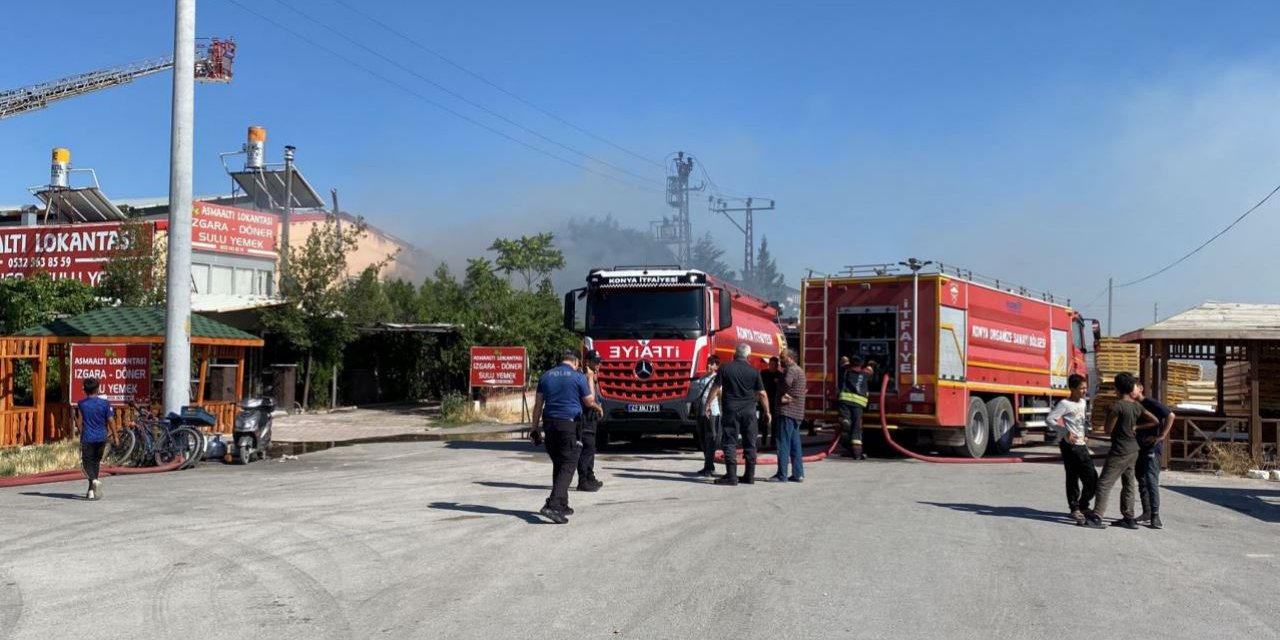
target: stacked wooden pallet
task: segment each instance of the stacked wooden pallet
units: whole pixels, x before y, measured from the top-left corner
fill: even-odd
[[[1197,363],[1169,362],[1166,366],[1165,391],[1165,402],[1170,405],[1175,405],[1189,401],[1188,383],[1200,381],[1202,377],[1202,367]]]
[[[1227,364],[1224,370],[1223,383],[1224,391],[1224,410],[1227,415],[1236,416],[1248,416],[1251,412],[1251,397],[1253,377],[1248,363],[1238,362]],[[1260,412],[1265,416],[1272,416],[1280,412],[1280,360],[1264,359],[1259,364],[1258,376],[1260,403]]]
[[[1099,376],[1098,386],[1092,401],[1093,410],[1091,420],[1095,430],[1102,429],[1111,406],[1115,399],[1114,378],[1118,373],[1128,372],[1137,376],[1140,366],[1140,354],[1138,345],[1119,342],[1113,338],[1104,338],[1096,345],[1095,358],[1095,368]]]
[[[1186,393],[1186,398],[1180,402],[1203,405],[1216,406],[1216,381],[1190,381],[1185,383]]]

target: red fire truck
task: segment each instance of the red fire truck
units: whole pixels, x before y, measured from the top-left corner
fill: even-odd
[[[602,358],[598,391],[605,413],[600,425],[599,442],[642,435],[691,433],[695,427],[707,357],[714,353],[726,362],[732,358],[736,344],[746,342],[752,346],[751,364],[763,369],[767,358],[778,355],[786,342],[777,323],[777,307],[703,272],[672,267],[619,267],[590,271],[585,288],[574,290],[564,296],[565,327],[582,333],[584,350],[596,350]],[[584,324],[577,327],[577,304],[585,300]]]
[[[887,420],[920,446],[952,447],[968,458],[1009,449],[1019,428],[1044,426],[1043,418],[1056,398],[1067,396],[1067,377],[1074,372],[1087,376],[1084,317],[1047,294],[1038,293],[956,269],[914,260],[898,265],[875,265],[851,268],[847,276],[807,277],[802,283],[802,356],[808,382],[806,409],[811,421],[839,424],[836,402],[840,356],[858,356],[877,365],[868,423],[884,403]],[[886,398],[879,397],[880,380],[883,373],[891,374]]]

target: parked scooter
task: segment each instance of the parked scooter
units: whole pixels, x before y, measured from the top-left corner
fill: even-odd
[[[235,418],[232,437],[228,452],[232,461],[236,464],[247,464],[255,458],[265,459],[271,442],[272,415],[276,406],[274,398],[268,396],[245,399],[239,405],[241,410]]]

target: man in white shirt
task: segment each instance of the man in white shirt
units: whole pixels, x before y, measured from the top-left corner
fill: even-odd
[[[715,382],[715,377],[721,363],[719,356],[711,355],[708,359],[706,376],[700,402],[702,409],[697,426],[699,430],[699,438],[704,458],[704,465],[697,475],[701,477],[712,477],[715,472],[714,460],[716,451],[721,447],[721,415],[719,399],[711,397]]]
[[[1093,528],[1103,528],[1101,521],[1089,507],[1097,492],[1098,474],[1093,462],[1091,450],[1087,447],[1087,438],[1090,427],[1084,393],[1086,383],[1083,377],[1074,373],[1067,379],[1071,395],[1057,404],[1046,417],[1046,422],[1058,432],[1059,444],[1066,475],[1066,492],[1070,512],[1077,525]]]

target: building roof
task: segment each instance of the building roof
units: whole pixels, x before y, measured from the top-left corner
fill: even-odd
[[[1124,334],[1119,340],[1126,342],[1136,342],[1144,340],[1280,340],[1280,304],[1253,304],[1216,302],[1210,301],[1146,327]]]
[[[225,313],[270,307],[284,304],[283,300],[273,297],[257,295],[223,294],[210,294],[192,293],[192,311],[199,313]]]
[[[106,307],[68,318],[58,320],[18,332],[19,336],[44,336],[63,338],[62,342],[78,342],[80,337],[92,342],[102,338],[121,339],[144,342],[163,342],[165,333],[165,308],[158,306],[146,307]],[[191,314],[190,327],[193,344],[221,344],[245,346],[262,346],[262,340],[256,336],[197,314]]]

